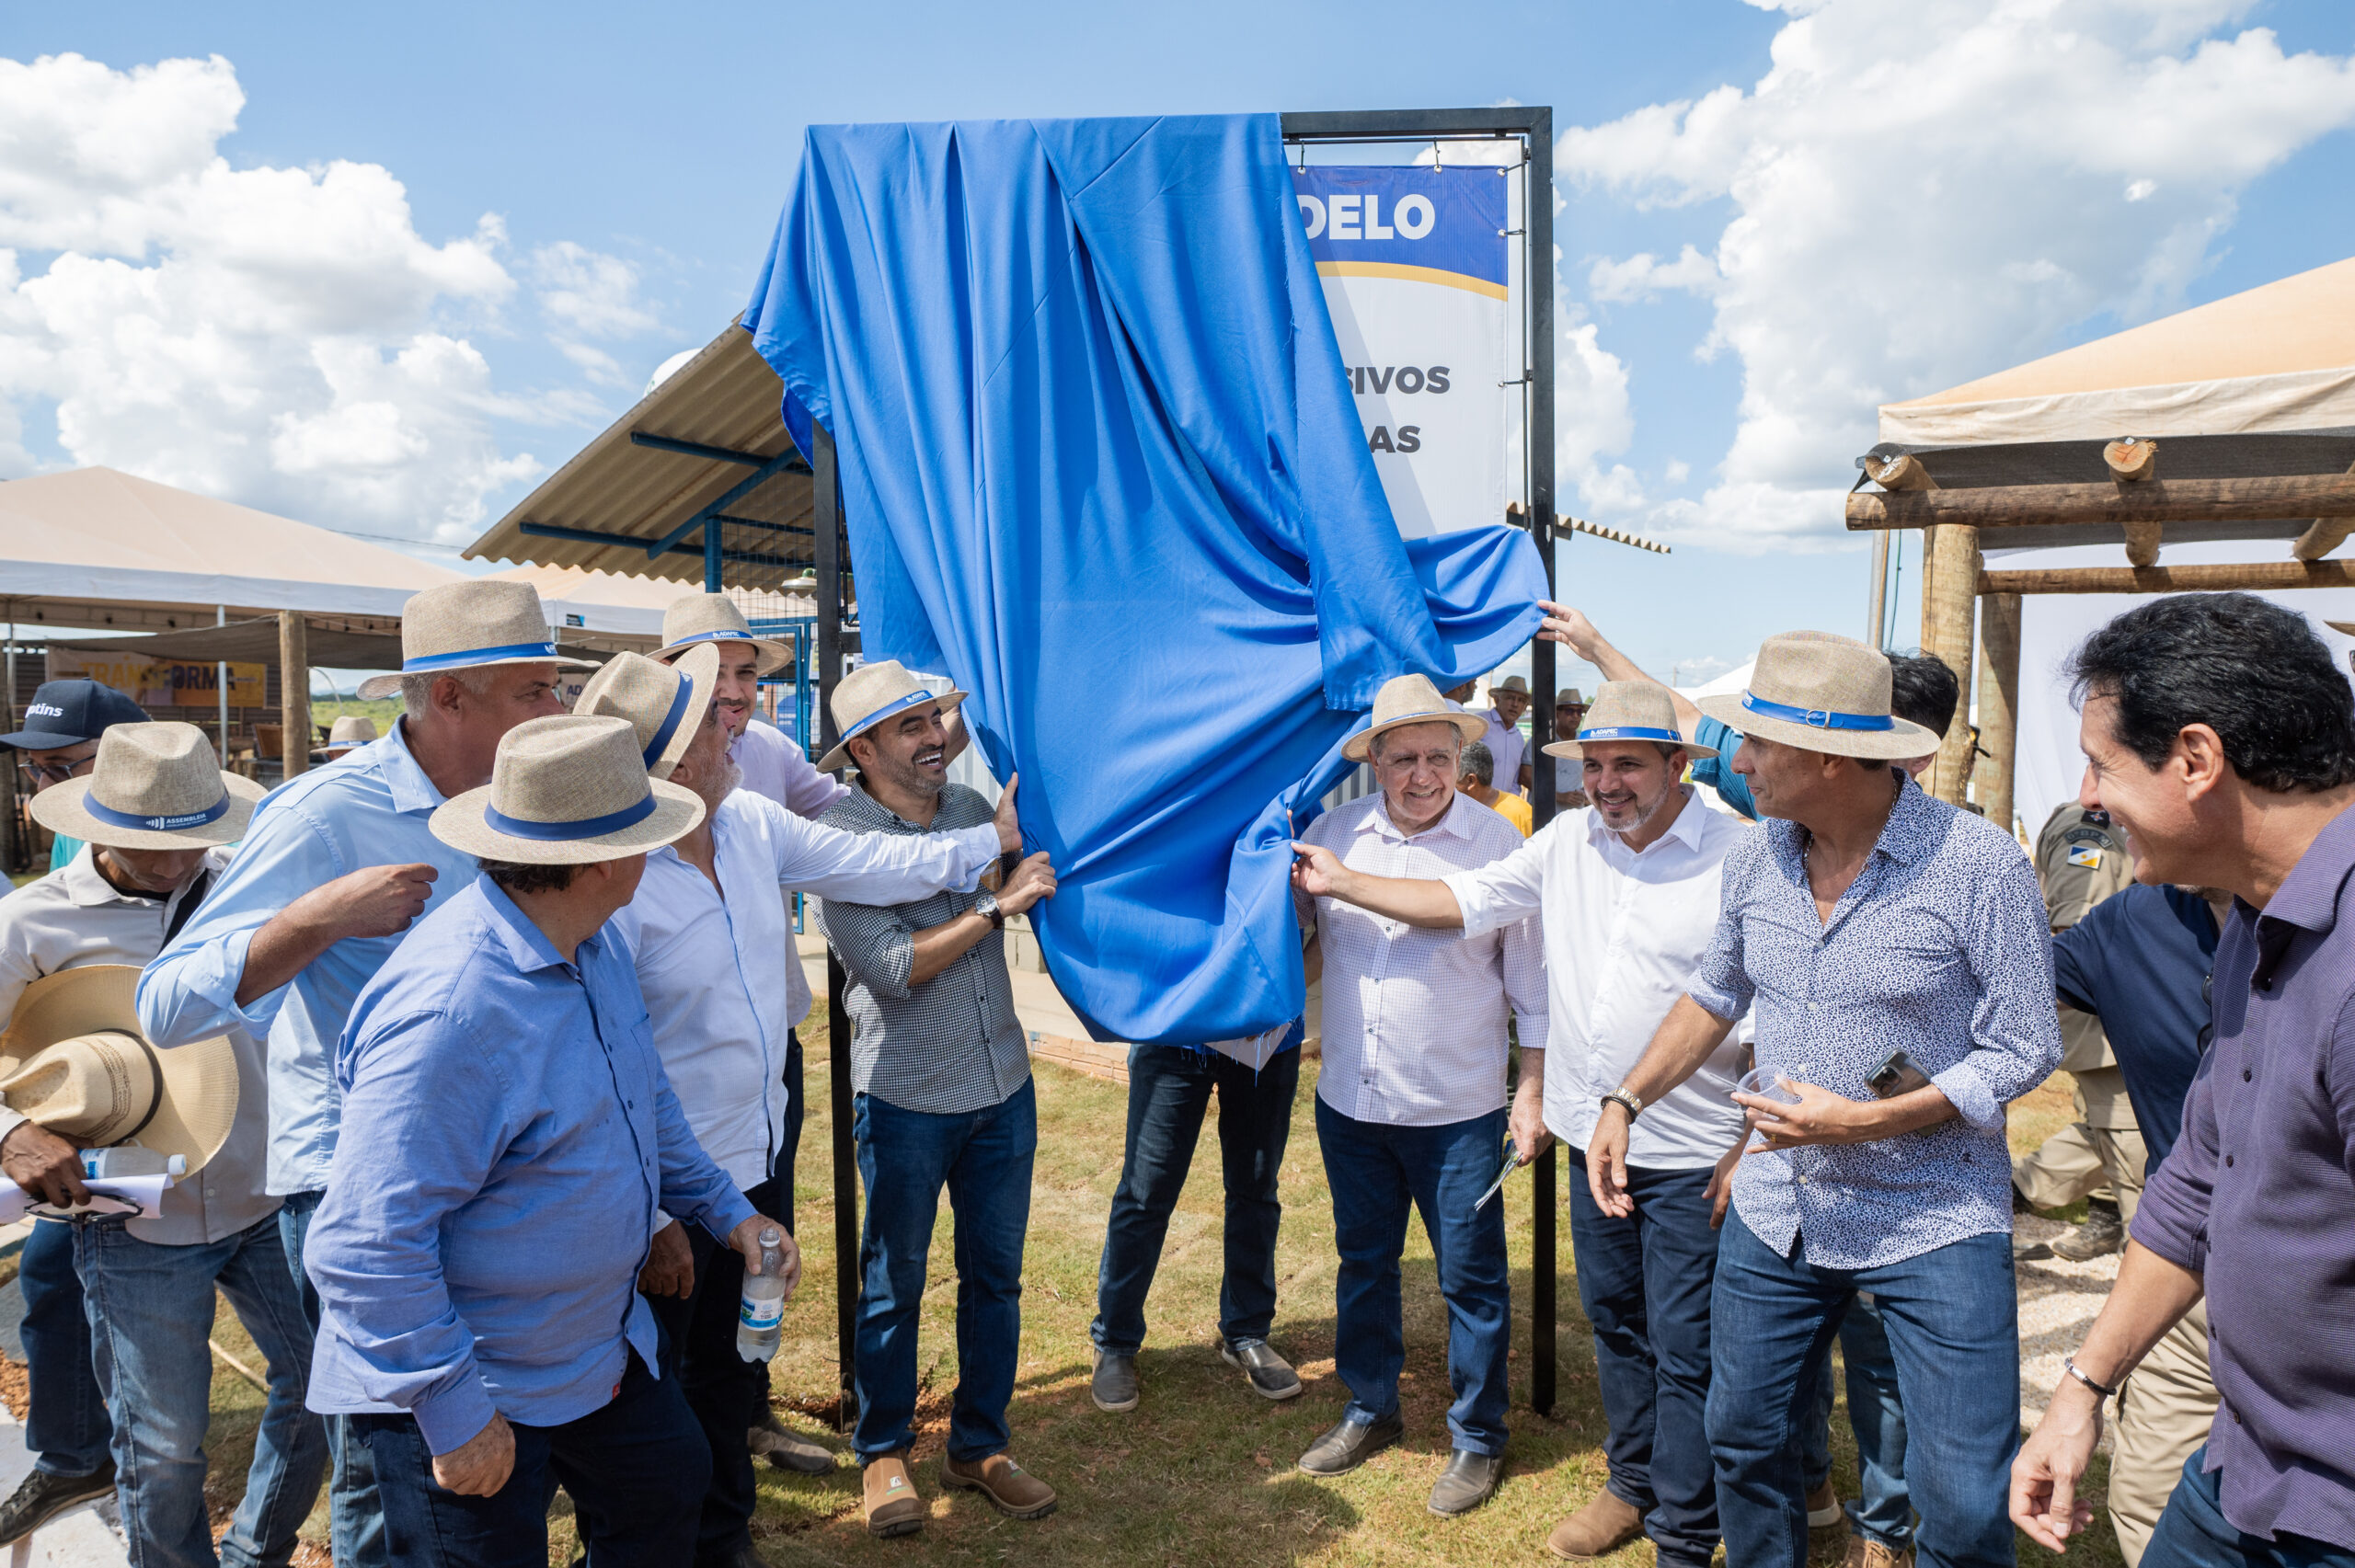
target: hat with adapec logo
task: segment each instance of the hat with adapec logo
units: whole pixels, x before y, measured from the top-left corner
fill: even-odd
[[[571,711],[577,715],[622,717],[636,727],[647,770],[656,779],[668,779],[695,739],[713,696],[720,654],[716,645],[695,645],[670,665],[627,651],[617,655],[591,677]]]
[[[1886,656],[1858,640],[1828,633],[1803,631],[1771,636],[1762,646],[1744,692],[1694,698],[1700,710],[1744,735],[1824,753],[1895,761],[1938,750],[1942,738],[1924,727],[1891,715],[1892,672]]]
[[[1350,736],[1343,744],[1344,757],[1354,761],[1366,761],[1373,738],[1385,731],[1411,724],[1442,722],[1453,725],[1465,741],[1476,740],[1485,733],[1486,721],[1450,705],[1429,677],[1410,673],[1387,681],[1378,692],[1367,728]]]
[[[1584,744],[1609,742],[1651,742],[1683,748],[1693,761],[1717,758],[1718,750],[1684,738],[1679,727],[1669,690],[1648,681],[1619,681],[1603,684],[1574,738],[1552,742],[1542,749],[1547,755],[1576,760],[1582,759]]]
[[[86,677],[43,681],[25,711],[25,725],[21,731],[0,737],[0,747],[40,751],[61,750],[95,739],[112,725],[146,723],[148,715],[139,704],[120,691]]]
[[[514,663],[551,663],[587,668],[595,661],[560,655],[552,638],[538,591],[527,582],[475,579],[429,588],[409,598],[402,611],[402,670],[398,672],[373,676],[361,684],[357,693],[362,701],[382,700],[398,692],[403,675],[444,673],[460,670]]]
[[[620,717],[563,715],[528,720],[507,732],[498,744],[491,783],[452,798],[435,809],[429,825],[435,837],[464,853],[490,860],[528,864],[576,864],[618,859],[669,844],[693,830],[706,816],[703,802],[691,790],[649,776],[637,727]]]
[[[879,724],[903,712],[937,701],[944,718],[962,704],[967,694],[959,690],[942,693],[930,691],[895,659],[861,666],[839,683],[832,699],[832,709],[843,738],[817,764],[818,772],[832,772],[849,763],[848,741]]]
[[[662,645],[652,657],[668,661],[684,649],[699,644],[740,642],[752,645],[759,653],[758,674],[767,674],[791,661],[792,651],[777,640],[755,636],[739,605],[724,594],[702,593],[679,599],[666,608],[661,634]]]
[[[117,725],[102,734],[91,773],[59,783],[33,796],[28,805],[36,820],[55,832],[110,848],[173,850],[232,843],[242,837],[255,807],[267,792],[255,782],[220,769],[209,738],[193,725],[169,721]]]
[[[155,1049],[141,1032],[135,1008],[136,966],[98,965],[65,968],[30,983],[19,996],[6,1031],[0,1035],[0,1099],[36,1124],[93,1148],[132,1142],[164,1155],[180,1154],[191,1174],[217,1153],[231,1130],[240,1095],[233,1042],[225,1036],[171,1049]]]

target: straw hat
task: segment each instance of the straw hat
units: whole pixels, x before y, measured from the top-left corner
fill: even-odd
[[[33,796],[29,806],[36,820],[52,830],[107,847],[143,850],[177,850],[230,843],[243,837],[255,806],[266,793],[258,784],[220,770],[209,738],[197,727],[178,721],[115,725],[102,733],[91,774],[61,782]]]
[[[943,718],[963,703],[967,694],[959,690],[937,694],[923,685],[895,659],[861,666],[839,683],[832,698],[832,709],[843,739],[816,764],[819,773],[832,772],[849,763],[848,741],[884,720],[935,700],[939,703]]]
[[[579,716],[619,716],[634,725],[647,770],[655,779],[668,779],[694,740],[715,692],[719,650],[712,644],[695,645],[670,666],[628,651],[617,655],[591,677],[571,711]]]
[[[361,700],[380,700],[398,693],[401,676],[515,663],[552,663],[589,668],[594,662],[558,655],[537,590],[528,583],[484,578],[437,586],[412,596],[402,608],[402,671],[372,677],[357,689]]]
[[[1547,755],[1576,760],[1584,758],[1582,743],[1649,741],[1683,748],[1691,761],[1717,758],[1718,751],[1683,737],[1669,690],[1649,681],[1619,681],[1603,684],[1574,739],[1552,742],[1542,749]]]
[[[339,756],[377,740],[380,737],[373,720],[364,715],[346,715],[335,719],[327,743],[320,750],[328,757]]]
[[[1567,705],[1583,708],[1589,705],[1580,689],[1574,687],[1561,689],[1557,692],[1556,703],[1557,707]]]
[[[1918,757],[1938,750],[1942,738],[1926,728],[1891,715],[1891,670],[1886,656],[1860,641],[1832,634],[1803,631],[1769,637],[1761,648],[1744,693],[1696,697],[1697,707],[1742,734],[1823,753],[1893,761]]]
[[[759,652],[758,673],[765,675],[792,661],[792,650],[775,640],[754,636],[740,607],[724,594],[702,593],[674,601],[665,611],[661,634],[662,645],[653,657],[667,661],[684,648],[701,643],[743,642],[752,645]]]
[[[554,715],[527,721],[509,731],[498,744],[491,784],[454,796],[434,810],[430,826],[435,837],[463,853],[502,862],[544,864],[578,864],[617,859],[669,844],[694,829],[706,815],[702,801],[686,788],[649,778],[636,727],[617,716]]]
[[[101,1148],[132,1140],[158,1153],[181,1155],[191,1174],[216,1154],[231,1131],[240,1092],[233,1042],[224,1036],[174,1049],[155,1050],[141,1035],[133,998],[140,970],[136,966],[98,965],[65,969],[35,981],[22,991],[0,1046],[0,1094],[11,1108],[56,1133]]]
[[[1531,695],[1527,680],[1518,674],[1508,676],[1500,681],[1492,682],[1489,689],[1492,697],[1499,692],[1513,692],[1525,697]]]
[[[1450,707],[1430,678],[1410,673],[1389,680],[1378,692],[1368,727],[1350,737],[1343,745],[1344,757],[1354,761],[1367,761],[1372,738],[1389,729],[1418,723],[1446,722],[1453,724],[1465,741],[1477,740],[1486,731],[1485,720]]]

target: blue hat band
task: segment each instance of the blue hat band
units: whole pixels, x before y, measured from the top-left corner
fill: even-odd
[[[649,769],[655,765],[674,735],[692,700],[694,684],[691,679],[682,674],[674,697],[667,713],[652,738],[643,751],[643,761]]]
[[[940,701],[939,694],[921,688],[878,708],[845,732],[843,738],[844,741],[865,732],[885,719],[926,703]]]
[[[571,841],[596,838],[634,825],[652,815],[658,803],[651,792],[644,799],[622,810],[585,820],[563,822],[545,822],[511,818],[486,803],[483,814],[486,824],[507,836],[546,841]]]
[[[677,638],[667,644],[667,647],[679,647],[699,643],[741,642],[751,644],[763,640],[748,630],[721,629],[713,631],[693,634]]]
[[[1894,728],[1894,720],[1887,715],[1849,714],[1825,710],[1806,709],[1765,700],[1745,691],[1741,704],[1748,711],[1764,717],[1779,719],[1820,729],[1859,731],[1889,731]]]
[[[555,660],[559,656],[553,641],[529,644],[510,645],[405,658],[401,673],[418,673],[511,660]]]
[[[1580,729],[1575,738],[1580,743],[1595,740],[1646,740],[1678,746],[1685,744],[1684,738],[1677,730],[1648,727],[1620,726]]]
[[[201,826],[219,820],[227,814],[233,801],[225,791],[221,799],[213,805],[198,812],[171,815],[143,815],[121,811],[107,806],[86,793],[83,802],[84,807],[93,818],[114,827],[157,831],[177,831]]]

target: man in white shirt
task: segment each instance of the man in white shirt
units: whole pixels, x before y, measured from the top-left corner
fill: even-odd
[[[1749,829],[1700,805],[1679,781],[1688,760],[1715,754],[1683,738],[1668,691],[1646,681],[1604,684],[1576,739],[1548,745],[1547,754],[1579,761],[1591,808],[1558,816],[1520,853],[1493,865],[1430,881],[1372,883],[1361,877],[1338,895],[1407,923],[1477,933],[1540,913],[1545,940],[1551,1034],[1545,1055],[1544,1122],[1580,1165],[1601,1102],[1638,1061],[1714,936],[1719,910],[1721,862]],[[1710,1366],[1709,1306],[1724,1181],[1738,1156],[1744,1113],[1729,1097],[1740,1077],[1741,1040],[1730,1036],[1701,1070],[1636,1122],[1628,1165],[1637,1206],[1631,1219],[1607,1217],[1578,1181],[1570,1184],[1571,1225],[1580,1302],[1593,1329],[1610,1476],[1605,1490],[1555,1528],[1548,1549],[1567,1559],[1598,1558],[1648,1532],[1662,1563],[1706,1568],[1718,1542],[1714,1475],[1703,1424]]]
[[[650,774],[692,789],[706,805],[705,820],[678,841],[650,853],[637,895],[615,918],[615,927],[632,953],[663,1068],[695,1139],[760,1212],[790,1226],[793,1166],[783,1070],[796,1026],[810,1006],[805,987],[795,1001],[788,910],[791,891],[873,901],[920,898],[951,887],[969,890],[1018,838],[1009,787],[994,824],[920,838],[858,836],[804,820],[738,784],[714,690],[722,650],[693,645],[669,667],[626,653],[608,663],[580,693],[578,714],[623,717],[636,726]],[[767,1363],[743,1361],[735,1347],[743,1260],[696,1227],[671,1222],[658,1231],[640,1279],[680,1368],[683,1391],[706,1433],[714,1460],[698,1533],[696,1562],[708,1568],[758,1563],[747,1528],[757,1500],[748,1434],[767,1416]],[[833,1467],[830,1451],[798,1439],[767,1447],[773,1462],[810,1472]]]
[[[1371,763],[1382,790],[1321,816],[1296,844],[1295,887],[1314,899],[1323,967],[1323,1061],[1315,1116],[1333,1199],[1340,1265],[1337,1287],[1336,1368],[1352,1396],[1344,1415],[1298,1461],[1305,1473],[1334,1476],[1354,1468],[1403,1436],[1397,1382],[1404,1364],[1399,1262],[1409,1211],[1421,1213],[1450,1316],[1451,1458],[1428,1503],[1441,1516],[1465,1514],[1491,1496],[1504,1471],[1510,1305],[1502,1202],[1478,1200],[1504,1165],[1510,1017],[1517,1014],[1526,1041],[1545,1039],[1543,951],[1536,918],[1516,920],[1476,936],[1425,929],[1371,914],[1349,902],[1360,879],[1429,878],[1503,861],[1523,846],[1517,829],[1456,790],[1462,746],[1480,733],[1479,718],[1450,709],[1428,678],[1404,675],[1381,688],[1370,727],[1345,743],[1346,757]],[[1525,1046],[1513,1131],[1524,1155],[1536,1149],[1543,1048]]]
[[[1488,746],[1494,760],[1494,780],[1496,786],[1510,793],[1531,788],[1534,775],[1526,760],[1526,740],[1517,727],[1533,701],[1525,678],[1513,674],[1490,686],[1491,706],[1477,715],[1484,720],[1484,732],[1476,738]]]

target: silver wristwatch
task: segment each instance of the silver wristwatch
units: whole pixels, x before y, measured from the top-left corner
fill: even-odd
[[[979,894],[971,911],[990,921],[994,929],[1002,931],[1005,926],[1005,916],[994,892],[984,889]]]
[[[1599,1097],[1603,1104],[1617,1104],[1625,1109],[1631,1124],[1638,1116],[1643,1106],[1642,1099],[1631,1091],[1623,1086],[1611,1091]]]

